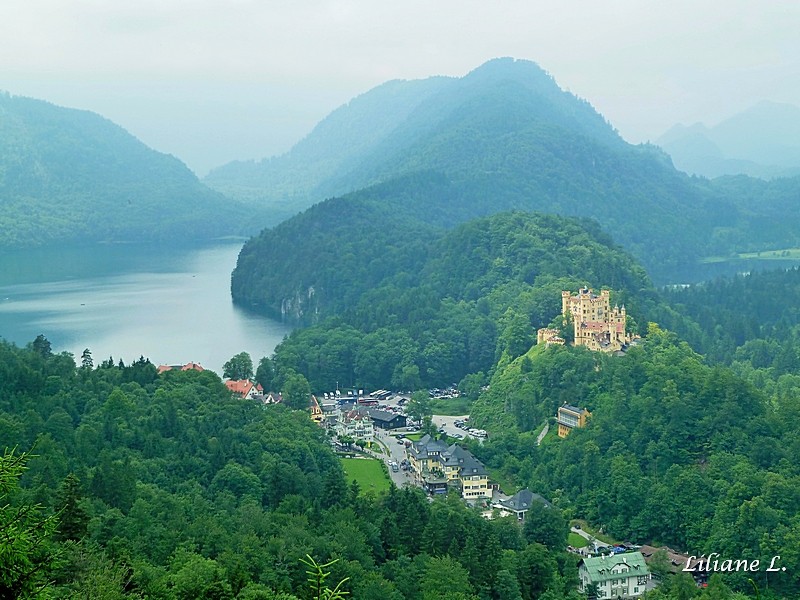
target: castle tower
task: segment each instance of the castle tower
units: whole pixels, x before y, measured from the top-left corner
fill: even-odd
[[[616,306],[612,310],[610,304],[610,290],[601,290],[598,296],[589,287],[583,287],[574,295],[568,291],[562,291],[562,315],[571,314],[573,321],[575,346],[584,346],[592,350],[610,352],[620,350],[629,340],[625,330],[626,317],[625,307],[620,308]]]

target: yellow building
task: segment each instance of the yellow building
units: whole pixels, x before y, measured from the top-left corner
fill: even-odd
[[[311,418],[315,423],[320,424],[324,421],[324,415],[322,410],[315,396],[311,394],[309,405],[309,409],[311,416]]]
[[[588,410],[579,408],[565,403],[557,410],[558,436],[562,438],[566,437],[572,429],[584,427],[591,414]]]
[[[490,486],[488,473],[484,465],[468,451],[455,444],[448,447],[445,443],[425,435],[408,449],[408,458],[417,481],[431,494],[445,493],[449,487],[459,490],[463,499],[469,500],[492,498],[492,490]]]
[[[569,291],[562,291],[562,314],[566,319],[569,314],[573,320],[575,346],[584,346],[594,351],[614,352],[620,350],[631,341],[631,336],[626,333],[626,307],[610,306],[610,291],[602,290],[598,296],[589,288],[582,288],[575,296]]]

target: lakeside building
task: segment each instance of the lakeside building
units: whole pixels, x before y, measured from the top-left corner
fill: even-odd
[[[228,380],[224,382],[227,388],[235,395],[242,398],[253,399],[263,394],[263,389],[261,385],[251,381],[248,378],[243,380]]]

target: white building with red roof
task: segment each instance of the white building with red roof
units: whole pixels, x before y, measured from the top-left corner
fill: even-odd
[[[251,381],[248,379],[243,380],[229,380],[225,381],[225,385],[233,394],[242,398],[253,399],[257,396],[263,394],[263,389],[261,385]]]

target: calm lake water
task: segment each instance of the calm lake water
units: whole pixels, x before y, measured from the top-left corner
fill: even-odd
[[[221,374],[223,363],[238,352],[248,351],[256,364],[261,357],[272,353],[275,347],[291,330],[289,326],[234,306],[230,297],[230,276],[242,243],[229,243],[201,248],[166,249],[146,246],[98,246],[54,251],[47,249],[0,254],[0,337],[23,346],[42,333],[49,339],[55,351],[69,351],[79,358],[84,348],[90,348],[96,364],[111,356],[129,363],[142,355],[156,364],[176,364],[194,361]]]

